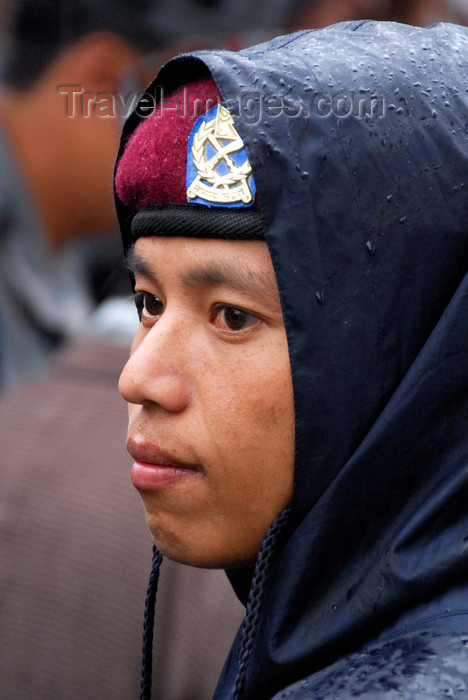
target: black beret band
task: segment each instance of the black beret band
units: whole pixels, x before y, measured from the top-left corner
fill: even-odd
[[[256,204],[248,208],[225,208],[191,204],[172,204],[148,208],[139,212],[133,217],[131,225],[131,234],[133,241],[146,236],[177,236],[197,238],[211,238],[235,240],[265,240],[265,234],[260,212]]]

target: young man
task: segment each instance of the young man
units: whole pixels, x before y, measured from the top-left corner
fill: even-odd
[[[428,697],[467,691],[468,495],[468,337],[468,245],[467,30],[451,25],[421,29],[388,23],[354,22],[286,37],[238,53],[208,52],[179,57],[164,67],[125,128],[116,173],[117,208],[141,321],[119,388],[130,405],[129,450],[135,461],[131,478],[141,494],[156,547],[147,608],[142,697],[150,696],[151,621],[160,554],[196,566],[224,567],[247,611],[215,693],[216,698]],[[153,95],[163,96],[152,111]]]

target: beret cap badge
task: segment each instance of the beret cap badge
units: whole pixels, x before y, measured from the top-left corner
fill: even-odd
[[[232,117],[227,109],[219,103],[199,118],[194,125],[189,137],[187,159],[187,176],[186,180],[188,201],[204,205],[231,207],[244,207],[253,204],[255,196],[255,185],[252,174],[252,169],[248,159],[244,144],[235,127]]]

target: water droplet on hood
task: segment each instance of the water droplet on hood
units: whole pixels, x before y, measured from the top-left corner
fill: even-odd
[[[324,291],[322,290],[317,290],[315,294],[317,301],[321,306],[323,304],[325,300]]]
[[[366,247],[370,255],[375,255],[376,251],[376,246],[374,242],[370,240],[369,239],[366,243]]]

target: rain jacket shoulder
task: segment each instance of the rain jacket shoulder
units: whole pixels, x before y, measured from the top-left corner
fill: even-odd
[[[222,674],[214,698],[264,700],[268,698],[433,697],[449,688],[454,694],[467,692],[468,676],[468,29],[444,24],[424,29],[389,23],[355,22],[286,36],[240,52],[201,52],[176,59],[165,66],[154,83],[169,91],[208,71],[213,76],[247,149],[280,294],[289,347],[296,416],[295,488],[290,507],[276,519],[264,540],[254,571],[227,572],[238,594],[246,603],[246,615]],[[140,120],[137,113],[128,121],[124,138]]]

